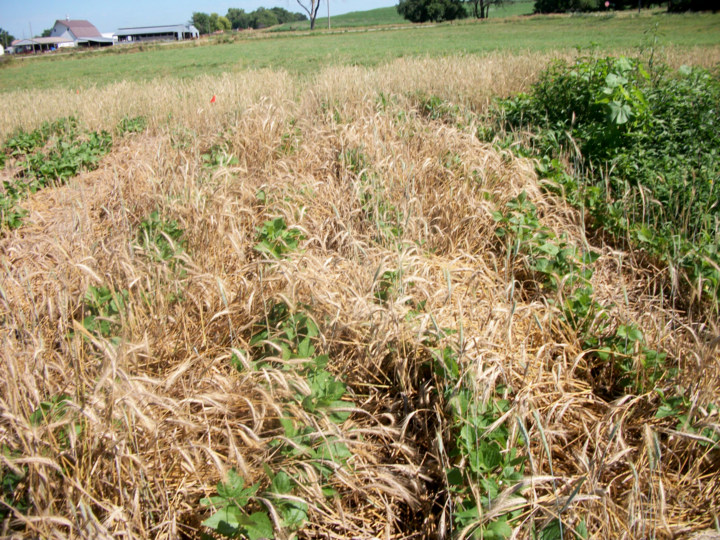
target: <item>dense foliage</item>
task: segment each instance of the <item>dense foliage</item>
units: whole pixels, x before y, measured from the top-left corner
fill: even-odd
[[[200,12],[194,12],[190,22],[198,29],[201,34],[208,34],[219,31],[231,30],[231,23],[227,17],[220,16],[216,13],[208,14]]]
[[[466,18],[468,14],[462,0],[400,0],[397,9],[398,13],[406,19],[414,23],[431,22],[440,22]]]
[[[585,12],[592,11],[621,10],[630,9],[647,8],[655,6],[659,6],[665,3],[658,0],[611,0],[609,6],[606,6],[604,0],[536,0],[534,8],[535,13],[562,13],[576,11],[581,11]],[[710,7],[698,8],[690,5],[699,5],[710,0],[677,0],[668,4],[668,11],[683,11],[703,9],[710,9]]]
[[[683,67],[676,73],[662,67],[647,71],[639,61],[622,58],[591,59],[586,57],[571,65],[559,61],[545,71],[530,93],[503,102],[504,121],[515,130],[529,128],[537,134],[533,140],[534,151],[542,158],[540,172],[554,181],[570,201],[585,208],[595,227],[601,227],[618,239],[627,239],[653,256],[688,271],[694,285],[701,283],[704,290],[718,295],[720,280],[718,244],[720,240],[720,135],[717,128],[720,118],[720,76],[705,70]],[[575,162],[571,175],[565,172],[559,159],[570,154]]]
[[[4,47],[10,46],[12,42],[12,41],[16,40],[14,36],[9,34],[7,31],[0,28],[0,44]]]
[[[711,10],[715,13],[717,11],[719,6],[717,0],[669,0],[668,5],[668,11],[673,12],[696,11],[707,11]]]
[[[246,12],[242,9],[232,8],[228,10],[227,17],[230,21],[233,29],[246,29],[251,28],[256,29],[269,27],[290,22],[297,22],[307,20],[307,17],[301,13],[293,13],[283,8],[277,7],[266,9],[261,7],[252,12]]]
[[[105,131],[95,132],[83,131],[73,117],[59,119],[53,123],[46,122],[39,128],[30,132],[19,130],[0,147],[0,169],[7,167],[8,172],[0,187],[0,229],[20,227],[27,212],[19,206],[22,200],[31,194],[45,188],[63,184],[81,172],[97,168],[100,159],[108,153],[112,145],[112,136]]]
[[[534,9],[535,13],[559,13],[571,11],[591,11],[597,9],[598,5],[597,0],[536,0]]]
[[[513,3],[516,0],[468,0],[469,7],[473,17],[483,19],[489,17],[489,10],[491,6],[498,7]]]

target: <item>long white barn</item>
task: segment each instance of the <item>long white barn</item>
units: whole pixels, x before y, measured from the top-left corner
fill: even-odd
[[[199,31],[192,25],[179,24],[176,25],[130,28],[122,28],[117,31],[115,35],[119,42],[134,41],[132,42],[155,41],[168,41],[192,39],[197,39],[199,36]]]

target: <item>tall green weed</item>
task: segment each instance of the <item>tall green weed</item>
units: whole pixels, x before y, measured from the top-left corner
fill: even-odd
[[[539,174],[554,181],[555,188],[574,204],[585,208],[592,227],[604,229],[617,239],[644,249],[651,257],[685,270],[690,282],[715,299],[720,295],[720,278],[718,244],[720,240],[720,130],[720,78],[717,72],[684,67],[674,72],[663,65],[648,71],[638,59],[620,58],[580,58],[573,64],[556,62],[545,71],[530,92],[500,102],[498,117],[501,129],[516,131],[529,129],[533,134],[530,154],[540,158]],[[564,158],[573,164],[570,168],[562,166]]]

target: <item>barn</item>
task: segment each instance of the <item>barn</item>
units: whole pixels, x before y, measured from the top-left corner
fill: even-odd
[[[47,37],[45,38],[37,38],[17,40],[13,41],[13,52],[18,54],[23,53],[33,53],[54,51],[64,47],[71,47],[75,46],[75,42],[71,39],[56,37]]]
[[[73,41],[76,46],[111,46],[114,42],[112,38],[103,37],[96,27],[86,20],[57,20],[50,34],[50,38],[60,38]]]
[[[146,27],[130,28],[122,28],[117,31],[115,35],[119,42],[123,42],[168,41],[194,39],[199,38],[199,31],[192,25],[179,24],[177,25]]]

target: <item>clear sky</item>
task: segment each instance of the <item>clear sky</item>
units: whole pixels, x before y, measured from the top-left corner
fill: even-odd
[[[6,30],[17,38],[30,37],[30,24],[34,35],[40,35],[44,29],[51,28],[56,20],[63,19],[68,15],[72,19],[87,19],[96,26],[100,32],[113,32],[122,27],[165,25],[187,22],[194,11],[210,13],[214,12],[224,15],[231,6],[251,11],[259,7],[281,7],[296,12],[303,12],[296,0],[0,0],[0,28]],[[331,15],[397,5],[397,0],[330,0]],[[322,0],[321,14],[326,14],[326,0]]]

